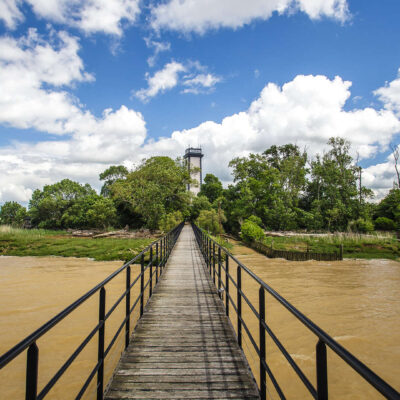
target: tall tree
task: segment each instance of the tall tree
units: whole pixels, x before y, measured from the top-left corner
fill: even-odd
[[[0,223],[3,224],[16,226],[20,226],[22,225],[27,214],[26,208],[14,201],[7,201],[1,206],[0,211]]]
[[[113,165],[108,168],[99,175],[99,179],[104,182],[104,183],[101,189],[101,194],[107,198],[110,194],[110,186],[118,180],[125,180],[129,172],[125,166],[121,165],[116,165],[118,166]]]
[[[190,200],[190,196],[186,189],[187,185],[191,180],[189,173],[179,160],[173,160],[168,157],[153,157],[143,161],[134,171],[128,173],[125,180],[117,180],[110,187],[111,197],[119,204],[123,204],[142,217],[147,227],[153,229],[158,228],[160,220],[167,214],[176,211],[181,211],[184,217],[188,215]]]
[[[206,174],[204,181],[201,187],[201,192],[200,190],[199,196],[206,196],[211,203],[213,203],[216,199],[222,195],[223,187],[221,181],[215,175],[211,174]]]

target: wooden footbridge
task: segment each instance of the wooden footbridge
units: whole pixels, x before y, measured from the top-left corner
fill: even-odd
[[[98,342],[98,359],[88,377],[84,378],[81,390],[72,397],[76,399],[92,398],[88,392],[92,382],[96,383],[95,391],[97,400],[109,399],[262,399],[271,398],[287,399],[268,362],[265,344],[267,333],[306,388],[311,399],[328,400],[327,346],[386,398],[400,400],[400,394],[277,293],[198,227],[181,224],[165,236],[156,241],[71,305],[0,357],[0,370],[22,353],[26,351],[26,400],[41,400],[47,396],[63,374],[92,339]],[[95,294],[99,296],[98,323],[84,339],[47,384],[38,389],[39,359],[38,339]],[[311,382],[268,325],[265,318],[265,296],[267,292],[282,305],[283,311],[289,312],[301,321],[316,337],[316,378]],[[121,334],[125,337],[125,350],[110,381],[104,383],[104,367],[108,355]],[[126,274],[126,289],[114,304],[106,308],[106,284],[120,274]],[[112,338],[106,344],[105,331],[108,319],[122,301],[125,301],[125,317]],[[259,285],[259,301],[257,307],[252,304],[242,288],[242,273]],[[244,337],[258,356],[257,384],[242,349]],[[251,332],[246,322],[247,318],[242,312],[242,302],[245,302],[259,322],[258,332]],[[131,327],[132,313],[139,308],[140,319],[135,327]],[[140,272],[132,281],[131,270],[133,263],[140,263]],[[132,289],[140,285],[139,296],[131,301]]]
[[[134,333],[131,342],[122,358],[105,398],[111,399],[259,399],[258,390],[244,356],[238,344],[222,303],[210,278],[193,232],[190,226],[185,226],[170,257],[163,277],[156,288]]]

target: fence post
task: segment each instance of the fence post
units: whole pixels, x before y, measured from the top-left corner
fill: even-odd
[[[144,291],[144,254],[142,254],[141,261],[141,271],[140,288],[140,292],[141,296],[140,301],[140,318],[143,314],[143,310],[144,296],[143,289]]]
[[[328,400],[328,389],[327,366],[327,361],[326,346],[323,341],[319,340],[316,346],[316,358],[317,380],[317,400]]]
[[[212,249],[213,253],[213,282],[215,286],[215,242],[213,242],[213,251]]]
[[[150,260],[149,265],[150,263],[150,268],[149,272],[150,274],[149,278],[150,282],[149,293],[149,299],[152,295],[152,291],[153,279],[153,248],[151,245],[150,250]]]
[[[211,277],[212,265],[212,258],[211,254],[212,246],[211,240],[209,238],[209,266],[208,264],[209,270],[210,275]]]
[[[340,244],[339,251],[339,260],[343,260],[343,244]]]
[[[25,395],[26,400],[36,400],[37,396],[38,367],[38,355],[39,351],[35,341],[29,347],[27,353],[26,377],[26,397]]]
[[[241,321],[242,309],[241,286],[241,269],[240,265],[238,265],[237,270],[237,308],[238,312],[237,313],[237,329],[238,343],[241,348],[242,346],[242,325]]]
[[[229,316],[229,258],[228,254],[225,253],[226,260],[225,265],[226,269],[225,274],[226,274],[225,276],[226,298],[226,315]]]
[[[260,285],[259,294],[259,318],[260,316],[259,325],[260,351],[260,394],[261,400],[266,400],[266,372],[263,361],[265,362],[266,355],[265,340],[265,330],[262,322],[265,322],[265,293],[264,288]]]
[[[158,271],[159,255],[159,246],[157,241],[156,246],[156,285],[158,282],[158,275],[159,271]]]
[[[131,268],[129,265],[126,270],[126,289],[127,293],[126,294],[126,314],[125,335],[125,348],[127,348],[129,344],[130,330],[130,293],[131,273]]]
[[[104,287],[100,288],[99,301],[99,324],[101,324],[99,329],[98,342],[98,361],[99,367],[97,375],[97,400],[103,400],[104,376],[104,350],[105,328],[105,299],[106,293]]]
[[[221,285],[221,265],[221,249],[219,245],[218,247],[218,290],[219,296],[222,300]]]

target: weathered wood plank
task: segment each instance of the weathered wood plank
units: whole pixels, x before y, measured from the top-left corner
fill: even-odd
[[[185,227],[171,255],[166,268],[131,338],[130,345],[123,355],[105,397],[107,400],[127,399],[259,399],[259,394],[247,363],[236,341],[233,331],[224,312],[224,308],[209,277],[191,228]]]

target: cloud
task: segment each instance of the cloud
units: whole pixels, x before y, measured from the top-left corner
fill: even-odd
[[[247,1],[239,0],[169,0],[168,2],[159,4],[153,7],[151,11],[151,25],[155,30],[166,29],[187,33],[192,32],[203,34],[210,29],[229,28],[237,29],[256,20],[267,20],[275,13],[281,14],[301,11],[305,13],[312,19],[319,19],[323,17],[332,18],[342,22],[349,18],[347,0],[251,0]]]
[[[11,29],[15,29],[18,23],[22,21],[24,18],[18,6],[21,1],[15,0],[0,0],[0,20],[3,20],[7,28]]]
[[[158,71],[152,76],[146,75],[146,79],[148,83],[148,88],[139,90],[134,93],[136,97],[137,97],[144,102],[146,102],[151,98],[155,96],[159,93],[174,88],[178,83],[178,77],[180,72],[184,72],[186,69],[182,64],[174,61],[165,65],[163,69]]]
[[[63,24],[80,29],[89,34],[99,32],[121,36],[123,32],[123,24],[132,24],[140,13],[139,0],[24,0],[0,0],[0,14],[6,25],[9,29],[14,29],[24,18],[19,8],[24,2],[31,6],[34,13],[39,17],[52,22]]]
[[[23,129],[32,128],[45,133],[58,135],[58,140],[45,140],[33,145],[28,143],[16,143],[0,149],[0,168],[2,172],[0,179],[1,201],[8,200],[12,194],[20,201],[26,201],[34,189],[67,176],[80,181],[98,182],[97,175],[104,169],[104,165],[118,163],[122,159],[128,159],[133,152],[143,144],[146,136],[145,121],[140,113],[123,106],[116,110],[106,109],[101,117],[97,117],[83,107],[78,101],[64,89],[80,82],[92,81],[94,77],[85,71],[83,63],[78,54],[79,48],[78,40],[64,32],[52,35],[51,42],[47,42],[32,29],[27,36],[17,39],[6,37],[0,38],[0,124]]]
[[[386,108],[395,112],[400,116],[400,68],[398,71],[398,78],[388,83],[386,83],[384,87],[377,89],[374,93],[384,104]]]
[[[199,62],[189,62],[184,64],[173,61],[165,65],[163,69],[156,72],[151,77],[147,72],[146,79],[148,84],[147,88],[139,90],[133,93],[137,97],[144,102],[148,102],[153,97],[157,95],[173,88],[180,84],[184,86],[182,93],[190,93],[194,94],[207,93],[211,91],[217,83],[221,81],[220,78],[209,73],[203,73],[206,71],[206,67],[202,66]],[[182,78],[181,73],[187,73]]]
[[[152,67],[155,65],[156,60],[158,56],[161,52],[169,51],[171,48],[171,44],[168,42],[161,42],[152,40],[149,38],[145,38],[145,42],[147,47],[153,49],[154,51],[153,55],[148,58],[147,61],[149,66]]]

